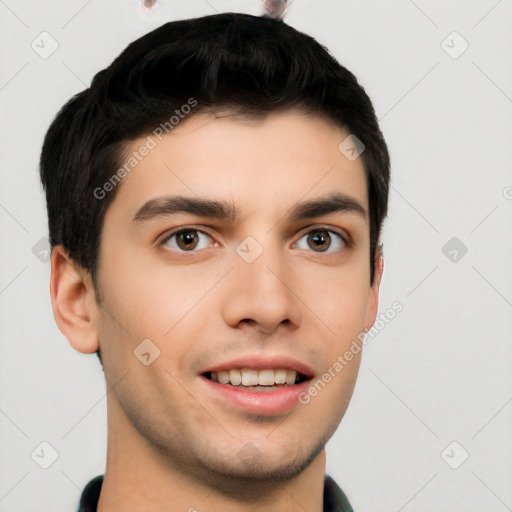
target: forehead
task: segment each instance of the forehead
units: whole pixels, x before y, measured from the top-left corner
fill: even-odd
[[[248,214],[256,211],[270,218],[299,200],[339,192],[346,194],[368,208],[365,171],[361,157],[351,161],[340,151],[339,146],[349,134],[341,128],[319,117],[306,116],[293,112],[271,114],[258,121],[231,115],[218,117],[206,114],[196,114],[180,122],[170,133],[157,137],[153,133],[131,142],[124,156],[135,164],[123,179],[107,214],[125,222],[127,217],[132,218],[143,203],[149,200],[171,194],[206,197],[217,200],[229,201]],[[151,149],[141,151],[144,146]]]

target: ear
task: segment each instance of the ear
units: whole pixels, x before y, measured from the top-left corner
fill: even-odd
[[[368,300],[365,319],[363,327],[366,330],[370,329],[375,322],[377,314],[379,302],[379,289],[384,267],[384,263],[382,249],[382,244],[377,244],[375,259],[374,281],[369,290]]]
[[[53,248],[51,256],[51,267],[50,290],[51,299],[54,316],[59,329],[68,340],[71,346],[76,350],[83,353],[95,353],[99,347],[99,339],[96,328],[96,322],[98,307],[96,300],[94,287],[90,273],[84,270],[74,263],[63,246],[59,245]]]

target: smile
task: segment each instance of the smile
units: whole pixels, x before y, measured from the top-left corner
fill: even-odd
[[[246,368],[239,369],[235,368],[228,370],[224,370],[216,372],[208,372],[203,375],[211,380],[219,383],[257,391],[272,391],[286,386],[290,386],[303,381],[305,377],[294,370],[284,369],[268,369],[258,370]]]
[[[299,396],[307,390],[314,373],[311,367],[294,359],[276,356],[272,357],[253,356],[234,360],[208,368],[200,374],[201,380],[205,385],[205,395],[223,409],[268,416],[280,415],[289,412],[299,404]]]

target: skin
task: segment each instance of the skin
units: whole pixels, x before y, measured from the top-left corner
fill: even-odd
[[[348,134],[324,119],[288,112],[270,115],[258,122],[198,114],[180,123],[125,178],[104,219],[99,256],[98,284],[101,301],[96,303],[90,274],[74,265],[60,245],[52,251],[51,299],[57,324],[75,350],[91,354],[101,346],[107,388],[108,442],[106,471],[98,509],[107,512],[172,511],[247,512],[270,509],[276,512],[298,510],[321,511],[325,470],[325,444],[336,430],[347,408],[355,385],[361,354],[357,354],[310,403],[279,415],[255,415],[213,397],[197,372],[239,356],[285,354],[307,363],[315,372],[315,381],[347,350],[360,332],[371,327],[376,318],[383,259],[377,254],[374,284],[370,286],[368,213],[366,219],[354,212],[337,212],[292,223],[286,216],[296,203],[340,191],[361,203],[368,212],[366,181],[361,158],[349,162],[337,148]],[[186,213],[162,216],[138,224],[131,221],[143,203],[158,196],[177,195],[232,201],[241,215],[237,222],[200,217]],[[173,228],[191,226],[205,233],[193,251],[181,250],[176,236],[158,245]],[[249,235],[261,245],[263,253],[249,265],[234,250]],[[133,352],[148,337],[160,349],[160,356],[149,366],[143,365]],[[321,225],[332,242],[327,251],[308,243],[307,232]],[[252,466],[240,460],[236,453],[250,441],[263,457]],[[335,236],[350,234],[354,244],[346,245]],[[130,145],[131,152],[147,140],[143,137]]]

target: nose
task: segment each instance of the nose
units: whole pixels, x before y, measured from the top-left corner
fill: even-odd
[[[234,268],[229,274],[224,290],[222,313],[226,323],[232,327],[245,329],[248,335],[250,331],[256,331],[262,335],[270,335],[282,326],[286,326],[290,330],[295,330],[300,325],[302,316],[300,306],[301,302],[297,294],[298,283],[281,252],[284,249],[266,247],[260,255],[250,264],[236,253],[234,257]]]

